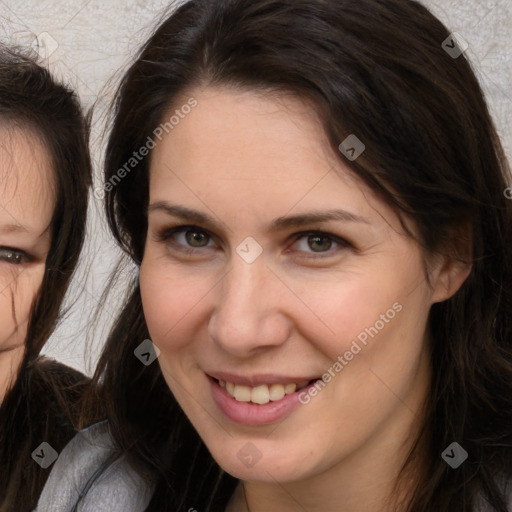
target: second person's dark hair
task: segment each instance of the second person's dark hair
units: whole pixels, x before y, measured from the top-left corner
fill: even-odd
[[[81,374],[49,361],[39,361],[38,356],[63,313],[61,306],[78,261],[85,237],[88,197],[92,176],[88,145],[89,127],[76,95],[71,89],[57,82],[46,69],[38,64],[36,58],[25,51],[0,45],[0,121],[5,128],[25,132],[39,139],[50,157],[53,184],[56,200],[50,225],[51,241],[42,283],[31,310],[26,340],[26,351],[16,379],[0,406],[0,512],[29,511],[33,509],[49,472],[39,467],[31,458],[32,451],[43,441],[49,442],[59,452],[74,434],[77,427],[79,406],[78,401],[85,387]]]

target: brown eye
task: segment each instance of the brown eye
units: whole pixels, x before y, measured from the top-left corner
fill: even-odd
[[[204,247],[208,244],[210,237],[206,233],[195,231],[187,231],[185,234],[185,238],[188,244],[192,247]]]
[[[303,253],[301,254],[305,257],[314,258],[320,258],[329,257],[339,253],[339,252],[353,247],[349,242],[344,239],[332,234],[320,231],[312,231],[308,232],[304,232],[294,235],[295,241],[293,245],[293,252]]]
[[[175,249],[183,252],[190,253],[194,252],[196,250],[203,250],[215,248],[215,243],[211,234],[207,231],[197,227],[191,226],[177,226],[158,233],[158,240],[166,244],[171,249]]]
[[[328,236],[324,235],[310,235],[307,240],[308,245],[310,249],[314,252],[321,252],[328,251],[332,246],[333,242]]]

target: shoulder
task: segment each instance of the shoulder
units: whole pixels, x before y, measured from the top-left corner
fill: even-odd
[[[59,455],[39,500],[36,512],[98,512],[102,511],[115,512],[143,512],[150,501],[153,490],[150,473],[135,470],[116,447],[110,434],[108,421],[101,421],[79,432]]]
[[[52,359],[42,356],[40,356],[25,369],[26,374],[25,378],[27,382],[27,398],[38,403],[44,404],[45,411],[49,409],[64,415],[69,422],[74,423],[78,417],[79,403],[90,381],[90,379],[77,370]]]
[[[82,397],[87,385],[87,378],[79,372],[56,361],[43,357],[39,357],[32,361],[23,363],[13,385],[0,405],[0,485],[1,495],[8,497],[12,510],[32,510],[51,470],[34,463],[33,453],[44,441],[59,453],[76,434]]]

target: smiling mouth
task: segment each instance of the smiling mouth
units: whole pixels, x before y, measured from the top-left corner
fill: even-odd
[[[304,381],[286,384],[273,384],[269,385],[265,384],[254,387],[226,382],[221,380],[215,379],[218,385],[222,388],[233,398],[239,402],[248,402],[260,405],[264,405],[270,402],[276,402],[283,399],[286,396],[301,390],[316,380]]]

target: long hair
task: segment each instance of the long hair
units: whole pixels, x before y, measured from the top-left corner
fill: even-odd
[[[470,246],[471,273],[459,291],[448,300],[432,306],[428,323],[433,376],[422,431],[401,472],[400,481],[413,468],[420,436],[428,448],[424,469],[415,481],[407,508],[409,512],[473,511],[479,495],[497,511],[507,512],[502,483],[512,476],[512,203],[504,196],[511,174],[478,82],[464,54],[446,51],[451,32],[419,2],[399,0],[189,0],[174,10],[154,32],[124,76],[116,96],[105,162],[105,206],[110,228],[119,246],[138,265],[142,262],[147,226],[149,156],[128,172],[119,173],[137,150],[147,144],[178,96],[197,86],[231,86],[246,90],[284,92],[309,100],[317,111],[334,152],[344,159],[337,147],[350,134],[355,134],[367,146],[363,154],[350,164],[351,170],[404,218],[411,219],[419,232],[417,239],[426,253],[442,253],[468,260],[464,247]],[[106,405],[115,440],[134,464],[150,465],[158,482],[149,510],[186,511],[192,503],[198,510],[223,510],[237,482],[218,467],[171,394],[156,363],[145,368],[133,355],[134,349],[148,336],[137,278],[108,339],[94,379],[103,386],[100,396]],[[440,456],[455,439],[469,454],[468,460],[455,471]],[[455,40],[449,47],[459,50]]]
[[[79,411],[78,399],[83,393],[86,383],[81,374],[61,365],[39,358],[40,351],[55,328],[62,313],[61,304],[78,261],[85,235],[88,193],[92,178],[88,146],[88,122],[83,114],[76,95],[67,87],[56,82],[45,68],[38,65],[35,59],[22,50],[0,46],[0,120],[5,125],[27,130],[40,140],[50,156],[56,199],[50,225],[51,243],[45,266],[45,273],[30,314],[24,356],[16,379],[0,406],[0,512],[28,511],[33,509],[50,470],[39,468],[30,455],[45,440],[59,453],[76,431]]]

